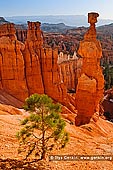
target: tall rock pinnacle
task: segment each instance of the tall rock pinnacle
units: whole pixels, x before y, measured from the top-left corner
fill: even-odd
[[[82,73],[80,79],[79,77],[78,82],[76,94],[76,101],[78,113],[77,117],[75,119],[75,124],[78,126],[84,124],[89,123],[90,119],[95,112],[99,112],[99,103],[103,95],[104,83],[104,79],[100,65],[100,59],[102,56],[102,50],[101,46],[100,41],[96,39],[96,32],[95,23],[97,22],[97,18],[99,15],[98,13],[90,12],[92,13],[88,13],[88,23],[90,23],[90,26],[88,30],[85,34],[84,36],[84,40],[80,42],[80,47],[79,45],[78,53],[83,59]]]

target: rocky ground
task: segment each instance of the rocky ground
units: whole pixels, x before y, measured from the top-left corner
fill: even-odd
[[[48,156],[46,161],[41,161],[33,160],[23,161],[23,155],[18,155],[17,148],[18,150],[18,142],[15,136],[16,132],[21,128],[20,124],[20,120],[24,118],[26,113],[22,113],[17,111],[19,113],[14,115],[14,112],[10,112],[13,114],[8,113],[9,107],[4,111],[1,111],[0,114],[0,169],[3,170],[33,170],[31,169],[40,170],[96,170],[94,169],[101,170],[109,170],[113,169],[113,125],[112,123],[107,121],[100,118],[99,119],[96,123],[92,120],[89,124],[84,125],[80,127],[77,127],[68,123],[67,124],[66,129],[69,133],[70,135],[70,139],[65,149],[54,151],[50,154],[53,155],[61,155],[61,157],[64,155],[86,155],[84,156],[93,155],[91,156],[98,155],[102,155],[106,156],[104,160],[98,161],[100,160],[94,161],[79,160],[69,161],[64,160],[58,161],[59,160],[53,161],[49,161]]]

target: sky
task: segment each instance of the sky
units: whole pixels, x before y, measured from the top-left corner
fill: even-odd
[[[0,16],[6,17],[11,16],[30,16],[49,15],[84,15],[86,16],[88,12],[97,12],[100,14],[100,18],[105,19],[113,19],[113,0],[0,0]]]

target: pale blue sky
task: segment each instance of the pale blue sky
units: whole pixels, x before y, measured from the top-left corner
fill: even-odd
[[[99,13],[101,18],[113,19],[113,0],[0,0],[0,16],[20,16],[45,15],[87,15],[88,12],[94,11]]]

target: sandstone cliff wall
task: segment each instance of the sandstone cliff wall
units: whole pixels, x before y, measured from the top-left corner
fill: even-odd
[[[24,62],[23,53],[22,53],[25,47],[25,45],[19,41],[17,39],[15,35],[16,31],[15,32],[14,24],[5,24],[0,26],[0,89],[2,89],[10,94],[23,101],[28,95],[28,91],[26,83],[24,68],[25,68]]]
[[[49,47],[45,48],[43,46],[43,33],[40,28],[40,22],[28,22],[27,38],[23,44],[21,41],[17,40],[15,26],[14,28],[14,24],[5,24],[0,26],[0,90],[4,91],[9,94],[21,101],[24,101],[26,97],[34,93],[44,94],[42,93],[44,93],[48,95],[56,101],[61,103],[66,106],[69,110],[70,113],[70,111],[75,112],[74,106],[73,105],[70,101],[71,97],[67,93],[67,87],[64,82],[61,78],[59,71],[59,67],[57,62],[58,60],[58,49],[56,48],[53,49]],[[71,67],[74,65],[70,65],[70,72],[72,74],[71,72],[72,68]],[[71,86],[75,86],[73,84],[74,79],[71,84]],[[73,78],[72,75],[70,76]]]

